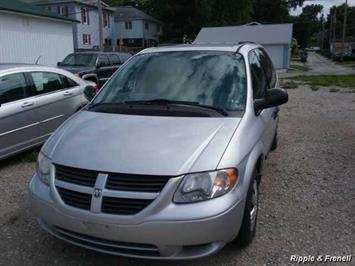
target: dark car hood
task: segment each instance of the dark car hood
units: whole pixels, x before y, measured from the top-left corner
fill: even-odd
[[[161,175],[180,175],[187,172],[192,172],[212,170],[216,168],[236,128],[240,122],[240,118],[232,117],[228,118],[222,117],[207,118],[195,117],[166,117],[144,116],[98,113],[87,111],[81,111],[70,119],[53,134],[42,150],[55,163],[79,168],[110,172]]]
[[[91,66],[59,66],[60,68],[70,72],[74,74],[79,73],[84,73],[91,72],[95,70],[95,68]]]

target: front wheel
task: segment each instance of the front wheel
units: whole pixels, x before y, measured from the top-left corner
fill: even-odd
[[[258,191],[258,175],[256,170],[254,170],[253,177],[249,186],[245,207],[241,228],[238,235],[236,239],[237,244],[243,247],[249,245],[252,241],[255,235],[258,207],[259,192]]]

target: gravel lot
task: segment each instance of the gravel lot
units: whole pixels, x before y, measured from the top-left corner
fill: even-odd
[[[261,187],[261,201],[256,238],[252,245],[245,249],[241,250],[232,245],[228,245],[218,254],[201,260],[180,262],[158,262],[115,257],[93,252],[67,244],[48,235],[41,230],[28,210],[27,187],[31,175],[35,169],[35,163],[30,161],[28,153],[0,162],[0,265],[282,265],[289,264],[289,259],[291,254],[310,255],[326,254],[335,255],[355,255],[355,181],[355,94],[342,91],[331,93],[328,88],[322,88],[317,91],[311,91],[308,87],[289,90],[290,102],[282,108],[279,130],[279,148],[270,155],[265,165]]]

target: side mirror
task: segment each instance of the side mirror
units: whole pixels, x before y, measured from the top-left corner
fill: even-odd
[[[61,64],[61,62],[57,62],[57,63],[58,68]]]
[[[273,107],[284,104],[284,103],[288,102],[288,94],[285,89],[276,88],[275,89],[271,89],[267,90],[265,97],[262,99],[258,99],[254,100],[254,107],[256,111],[259,111],[268,108]]]
[[[87,100],[90,101],[95,97],[96,93],[96,88],[92,85],[87,85],[84,89],[84,95]]]

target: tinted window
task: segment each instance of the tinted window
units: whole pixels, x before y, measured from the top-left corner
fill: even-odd
[[[16,73],[18,74],[5,75],[7,76],[0,77],[0,104],[2,104],[18,100],[25,98],[25,95],[26,83],[24,75],[21,73]]]
[[[128,64],[119,71],[110,81],[96,98],[94,103],[121,103],[125,101],[130,101],[160,99],[179,101],[188,101],[216,107],[224,108],[230,111],[244,111],[246,94],[246,77],[244,60],[242,56],[234,53],[220,52],[195,51],[185,52],[170,52],[152,53],[139,55],[131,59]]]
[[[70,88],[78,86],[78,84],[74,81],[66,76],[62,75],[59,76],[61,77],[64,87],[65,88]]]
[[[110,57],[110,62],[114,65],[119,65],[120,63],[120,57],[119,59],[118,55],[114,54],[111,54]]]
[[[266,52],[263,50],[260,49],[256,50],[257,54],[258,54],[265,71],[267,78],[268,83],[269,81],[269,88],[274,88],[276,83],[276,73],[274,69],[273,64],[270,58]]]
[[[249,53],[249,62],[251,71],[252,81],[253,91],[253,95],[254,99],[259,99],[264,97],[267,86],[268,88],[267,80],[264,69],[263,68],[259,56],[258,58],[258,54],[253,51]]]
[[[96,54],[92,54],[80,53],[78,54],[71,54],[69,55],[62,61],[61,66],[91,66],[95,65],[96,60],[97,56]]]
[[[45,72],[33,72],[31,74],[36,92],[36,94],[42,94],[52,92],[63,89],[63,84],[61,79],[59,75],[55,73]]]
[[[99,61],[98,61],[100,66],[106,66],[110,65],[109,59],[107,55],[100,55],[99,57]]]

